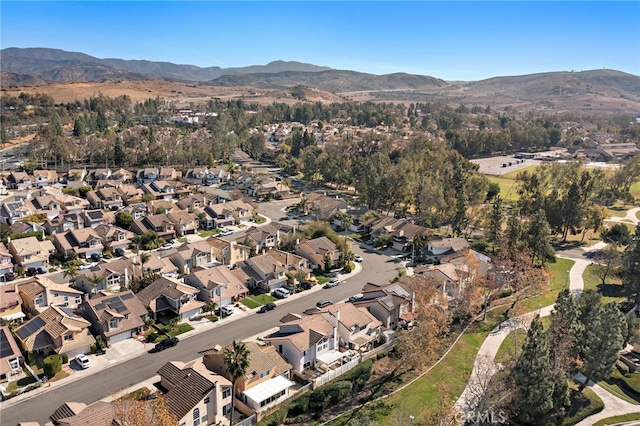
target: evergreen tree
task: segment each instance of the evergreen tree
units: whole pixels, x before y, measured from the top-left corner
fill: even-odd
[[[540,209],[532,216],[529,225],[527,232],[527,246],[531,252],[532,261],[538,260],[544,265],[547,260],[553,257],[554,252],[550,242],[550,230],[544,210]]]
[[[495,251],[495,247],[498,243],[500,239],[502,232],[503,215],[502,206],[502,200],[498,195],[494,202],[489,216],[488,231],[487,235],[488,239],[494,246],[493,250]]]
[[[463,167],[461,160],[457,156],[454,158],[453,169],[453,186],[456,195],[455,210],[451,223],[452,229],[456,236],[460,235],[466,227],[468,223],[467,209],[468,205],[468,200],[466,190],[467,174]]]
[[[518,419],[529,424],[544,424],[544,417],[553,407],[553,399],[554,384],[552,372],[549,360],[549,350],[547,342],[539,316],[535,317],[531,324],[522,353],[512,371],[512,375],[516,389],[514,406]]]
[[[618,353],[622,349],[624,341],[624,336],[627,326],[624,316],[614,301],[603,305],[598,306],[593,314],[584,334],[583,359],[584,364],[583,371],[586,378],[580,387],[581,391],[588,384],[590,380],[598,381],[608,377],[611,373],[615,363],[618,358]]]
[[[518,206],[515,206],[512,210],[507,220],[506,236],[507,244],[510,253],[514,253],[519,247],[523,232],[523,227],[520,214],[520,210]]]
[[[635,233],[631,240],[631,242],[625,250],[622,256],[622,274],[624,290],[627,296],[637,305],[640,303],[640,224],[636,226]]]

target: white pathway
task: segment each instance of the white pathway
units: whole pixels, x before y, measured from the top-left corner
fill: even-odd
[[[636,207],[636,208],[629,209],[624,217],[611,217],[605,220],[605,221],[612,222],[630,222],[637,225],[640,221],[637,216],[637,213],[640,212],[640,207]]]

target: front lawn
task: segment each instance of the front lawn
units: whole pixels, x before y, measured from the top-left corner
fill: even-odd
[[[332,278],[327,276],[321,275],[315,277],[318,285],[322,285],[326,283],[332,279]]]
[[[174,337],[186,332],[193,330],[193,328],[190,324],[186,323],[180,323],[175,327],[175,331],[170,325],[156,324],[157,328],[163,331],[169,335],[169,336]]]
[[[257,214],[253,216],[251,220],[255,223],[259,225],[265,223],[267,219],[264,217],[258,214]]]
[[[592,426],[601,426],[614,425],[629,422],[635,420],[640,420],[640,413],[632,413],[630,414],[620,415],[607,418],[597,422]]]
[[[619,302],[624,300],[623,289],[620,278],[611,273],[607,276],[606,284],[602,285],[602,280],[596,274],[597,265],[588,265],[583,275],[584,285],[584,290],[595,290],[603,296],[603,303],[612,302]]]
[[[11,393],[15,392],[19,388],[21,388],[37,382],[37,380],[31,375],[29,371],[25,369],[27,376],[19,380],[10,382],[7,386],[6,393]]]
[[[206,238],[210,236],[214,236],[222,232],[222,230],[213,228],[215,229],[207,230],[200,230],[198,231],[198,235],[204,238]]]
[[[259,307],[261,305],[258,301],[254,300],[252,296],[246,296],[248,297],[244,299],[240,302],[249,308],[252,309]]]

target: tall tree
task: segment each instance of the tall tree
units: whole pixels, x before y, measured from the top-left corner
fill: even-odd
[[[614,301],[603,305],[598,306],[595,311],[586,327],[583,339],[583,371],[586,378],[580,387],[580,391],[585,388],[590,380],[597,381],[601,380],[609,376],[618,358],[618,353],[622,349],[627,326],[624,316]]]
[[[519,419],[529,424],[545,424],[544,417],[553,407],[553,392],[554,386],[549,357],[549,350],[547,342],[539,316],[536,316],[532,322],[527,335],[527,339],[522,352],[512,371],[512,375],[516,389],[515,410]]]
[[[605,286],[607,278],[617,273],[621,265],[621,256],[615,245],[612,244],[597,252],[594,258],[594,273],[601,279],[601,283]]]
[[[541,209],[534,213],[534,214],[531,218],[527,232],[527,245],[531,253],[532,261],[539,260],[543,266],[553,255],[554,251],[550,243],[550,231],[544,210]]]
[[[516,253],[519,249],[523,233],[523,229],[522,220],[519,207],[516,205],[511,211],[509,216],[507,220],[507,225],[505,237],[506,237],[506,243],[510,256]]]
[[[468,199],[466,191],[467,174],[463,167],[461,160],[457,156],[454,157],[452,182],[455,193],[455,208],[453,217],[451,221],[452,229],[455,235],[460,235],[467,226],[468,222],[467,210],[468,206]]]
[[[245,375],[250,365],[250,358],[249,360],[250,353],[245,344],[234,340],[232,344],[231,348],[226,348],[224,354],[224,362],[226,369],[231,376],[232,380],[232,401],[230,413],[230,420],[231,424],[234,424],[233,419],[233,413],[235,410],[235,397],[237,380]]]
[[[490,212],[488,220],[487,235],[488,240],[493,244],[493,250],[495,253],[495,247],[501,239],[502,232],[503,218],[502,204],[502,200],[498,195],[495,199]]]
[[[622,274],[624,290],[628,297],[633,300],[637,306],[640,302],[640,224],[638,224],[630,243],[625,250],[622,256]]]

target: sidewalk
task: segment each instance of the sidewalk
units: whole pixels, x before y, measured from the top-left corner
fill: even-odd
[[[0,402],[0,409],[9,407],[59,388],[63,385],[76,381],[92,374],[97,374],[110,367],[145,354],[154,347],[156,343],[146,343],[139,339],[132,338],[114,344],[109,347],[104,355],[88,354],[92,366],[86,369],[82,369],[76,365],[75,361],[70,360],[67,370],[70,374],[66,378],[53,382],[48,382],[38,389],[25,393],[5,401]],[[218,328],[228,323],[257,313],[257,309],[250,309],[240,303],[241,308],[235,308],[234,314],[216,322],[212,322],[205,318],[194,321],[187,321],[194,329],[178,336],[181,341],[198,334]],[[316,285],[309,290],[294,294],[287,298],[275,301],[276,305],[283,305],[290,301],[304,297],[312,292],[322,291],[323,285]],[[120,392],[127,393],[142,387],[151,387],[160,379],[157,375]],[[342,283],[362,271],[361,263],[355,263],[355,269],[350,274],[337,274]],[[240,337],[244,340],[253,340],[273,330],[269,330],[248,338]],[[112,398],[108,397],[102,400],[107,401]]]

